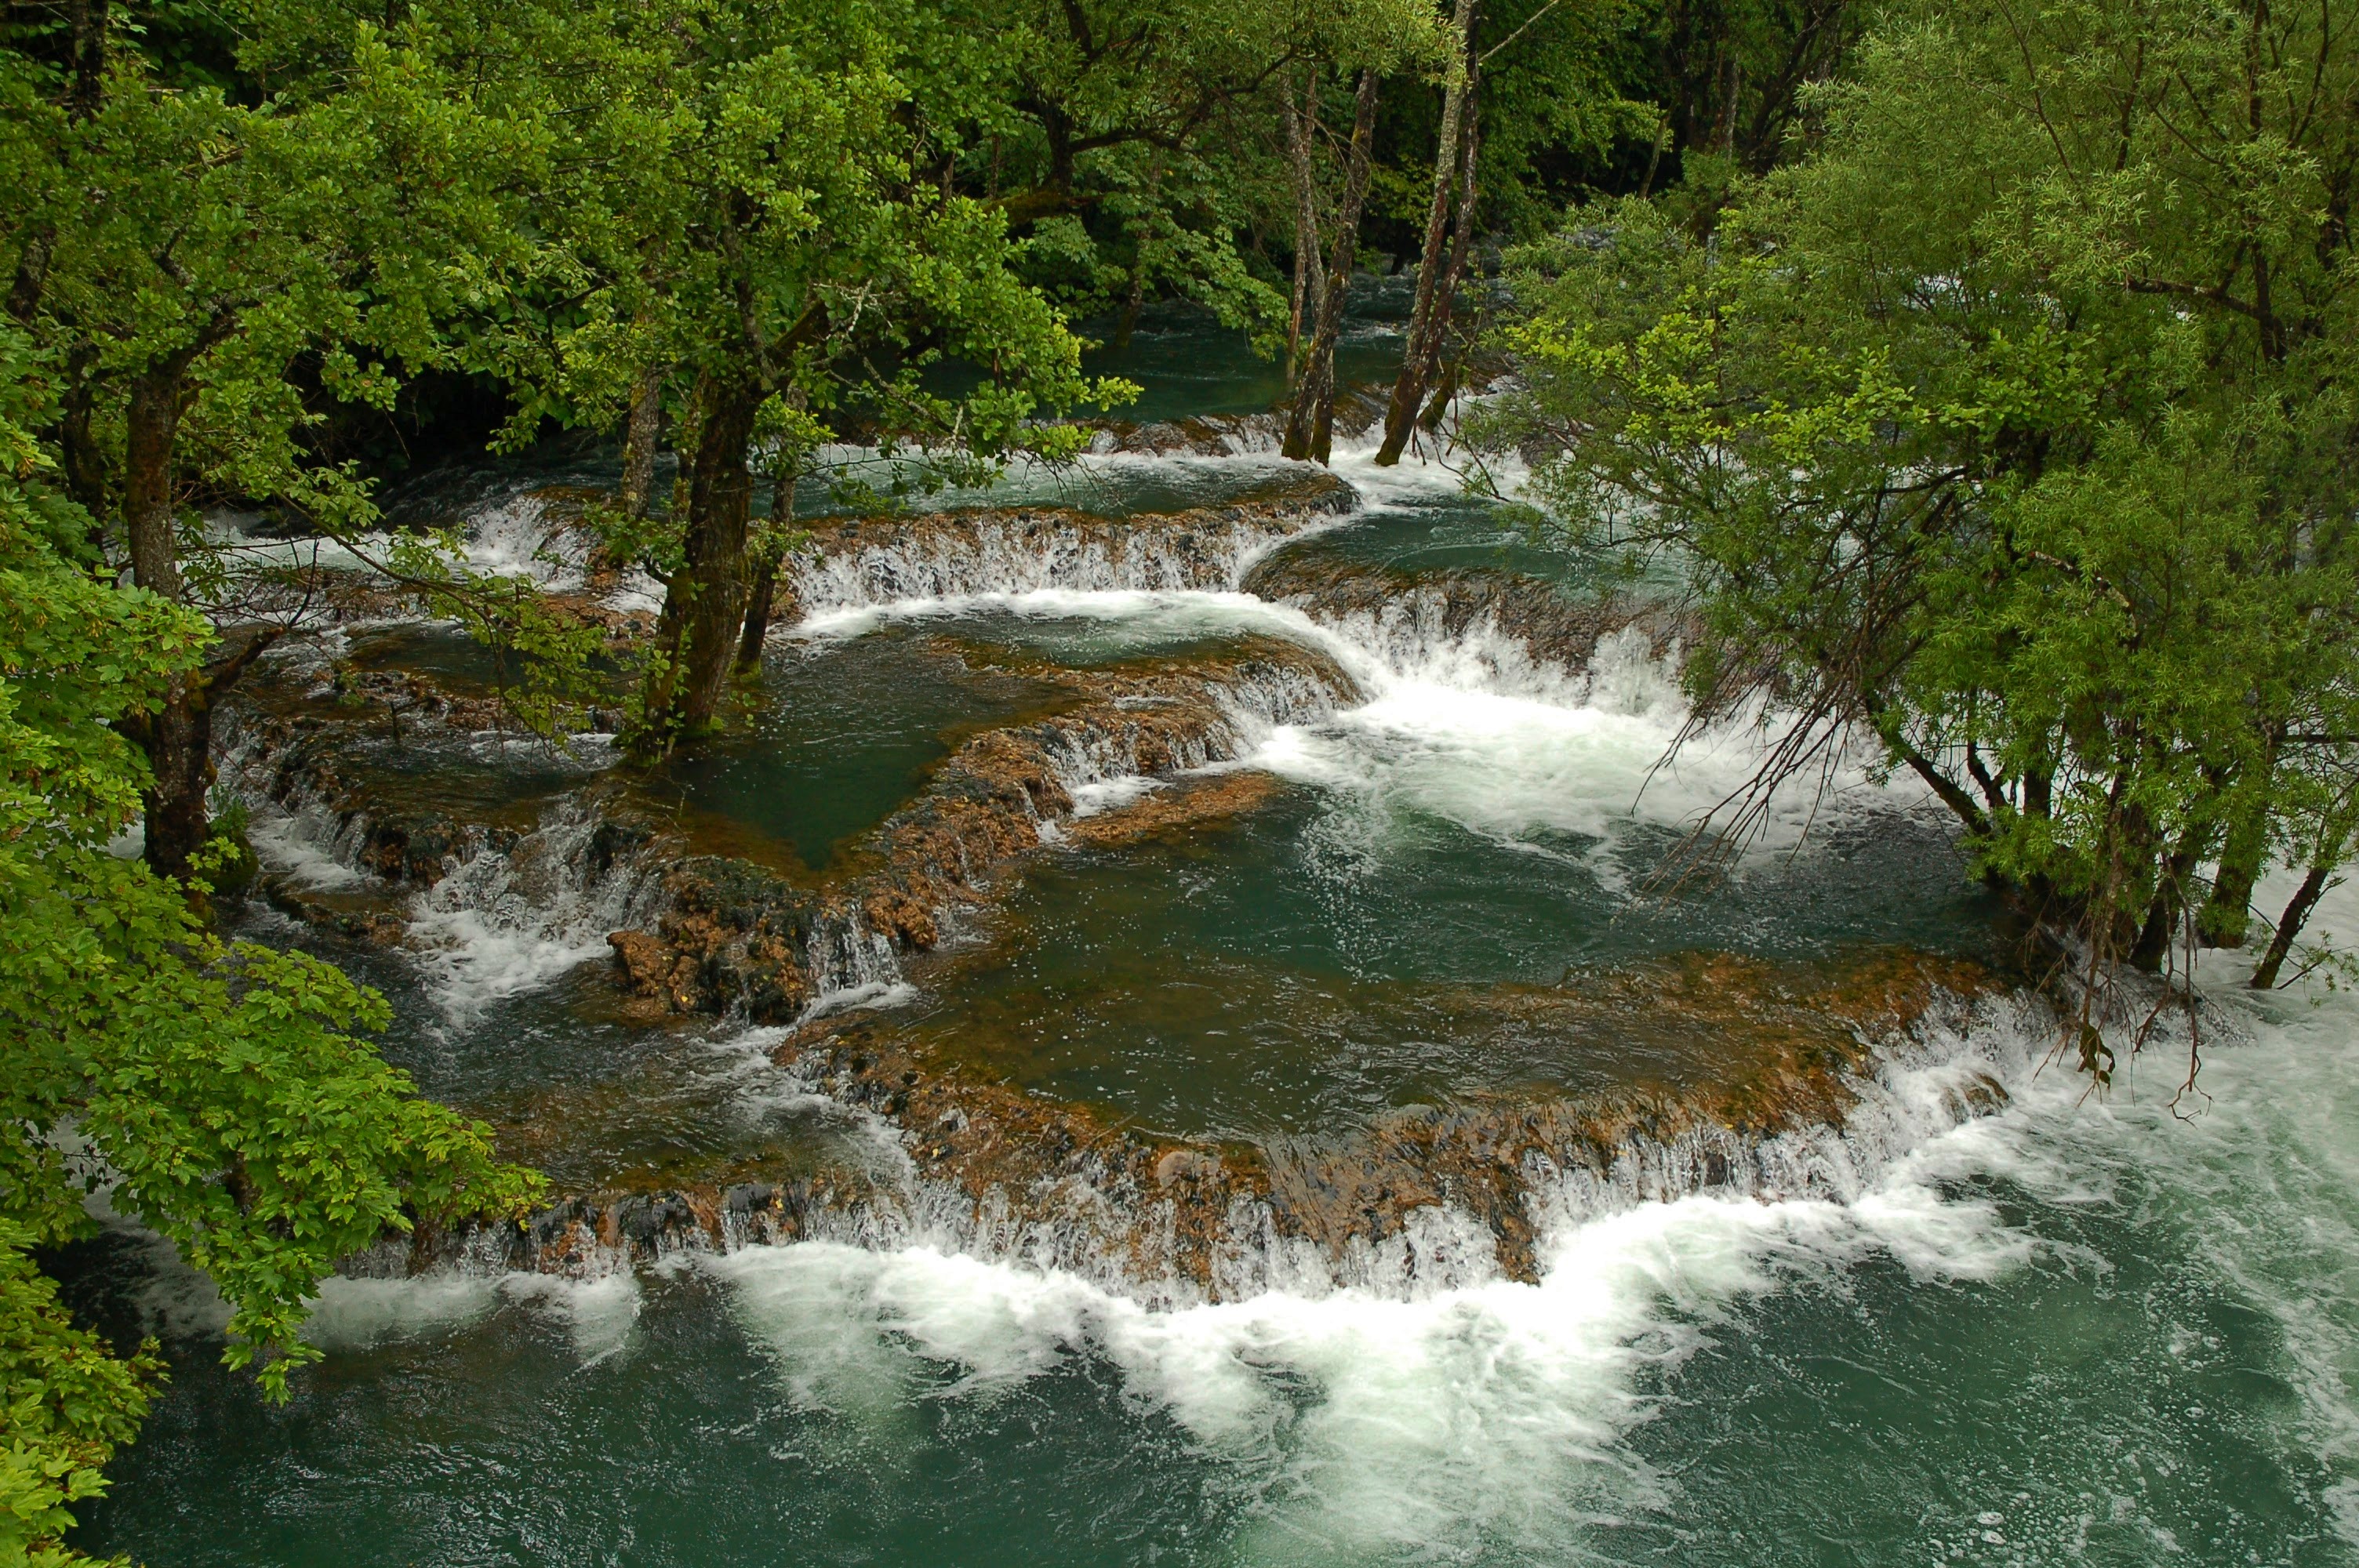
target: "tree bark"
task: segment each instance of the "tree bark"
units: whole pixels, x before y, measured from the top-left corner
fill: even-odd
[[[2171,942],[2178,932],[2186,908],[2185,887],[2199,863],[2200,850],[2191,833],[2187,841],[2163,862],[2158,884],[2129,957],[2133,967],[2146,973],[2158,972],[2169,956]]]
[[[1128,349],[1143,308],[1146,276],[1143,254],[1135,260],[1131,269],[1128,289],[1112,343],[1114,350],[1120,351]]]
[[[67,0],[68,26],[72,78],[68,99],[69,114],[77,122],[92,118],[103,105],[109,0]]]
[[[63,390],[60,409],[60,463],[68,491],[90,515],[94,536],[102,534],[109,511],[109,489],[105,456],[93,433],[95,351],[88,343],[77,342],[67,351]]]
[[[2230,823],[2210,895],[2198,921],[2201,937],[2207,946],[2232,948],[2244,946],[2249,933],[2251,895],[2267,851],[2270,817],[2269,800],[2277,746],[2273,736],[2256,776],[2245,783],[2243,809]]]
[[[1435,375],[1457,279],[1449,275],[1462,269],[1472,209],[1477,63],[1472,44],[1478,0],[1456,0],[1454,20],[1460,55],[1459,70],[1446,85],[1434,179],[1407,347],[1387,409],[1384,439],[1375,461],[1381,467],[1396,464],[1414,432],[1426,391]],[[1444,244],[1451,234],[1451,218],[1453,203],[1458,208],[1457,239],[1450,263],[1444,264]]]
[[[1462,175],[1447,267],[1441,287],[1432,336],[1432,353],[1437,362],[1447,347],[1454,319],[1454,308],[1472,265],[1475,243],[1474,224],[1478,189],[1477,181],[1480,133],[1479,107],[1471,88],[1465,109],[1465,125],[1461,150]],[[1463,353],[1450,362],[1432,389],[1419,425],[1429,433],[1439,429],[1460,384],[1464,360]]]
[[[131,384],[125,414],[124,511],[135,584],[176,602],[183,599],[183,585],[178,569],[172,465],[186,362],[177,356],[141,372]]]
[[[207,795],[211,782],[210,709],[201,673],[189,670],[174,677],[158,708],[131,730],[148,758],[151,778],[143,794],[146,861],[158,874],[185,879],[208,836]],[[185,600],[185,587],[178,567],[172,464],[187,359],[176,355],[140,373],[130,384],[125,430],[124,513],[135,585],[177,603]]]
[[[1292,393],[1299,384],[1304,315],[1323,297],[1323,267],[1318,219],[1314,149],[1319,72],[1314,68],[1309,74],[1303,104],[1298,107],[1289,90],[1286,96],[1286,124],[1290,170],[1296,202],[1292,295],[1285,373],[1287,389]]]
[[[1312,459],[1325,465],[1331,459],[1334,395],[1333,359],[1357,252],[1360,220],[1369,178],[1369,158],[1377,103],[1377,74],[1371,67],[1363,71],[1355,100],[1354,119],[1347,162],[1345,186],[1339,208],[1333,254],[1328,264],[1314,336],[1291,412],[1281,451],[1289,459]]]
[[[649,509],[661,422],[661,372],[657,366],[643,368],[636,383],[626,421],[623,471],[618,502],[625,513],[632,517],[644,517]]]
[[[145,821],[144,859],[160,875],[185,880],[192,874],[192,860],[211,836],[207,797],[214,775],[211,757],[211,708],[200,675],[190,672],[175,677],[161,705],[135,733],[148,759],[152,780],[142,795]]]
[[[54,243],[54,229],[46,224],[23,240],[16,268],[7,295],[5,308],[9,316],[20,325],[30,327],[42,297]]]
[[[659,756],[714,728],[741,639],[748,593],[752,480],[747,462],[755,417],[765,394],[750,368],[735,368],[722,375],[707,374],[700,384],[698,432],[690,473],[683,564],[669,582],[656,638],[657,661],[646,691],[642,730],[633,748],[643,756]]]
[[[2275,989],[2282,968],[2294,941],[2326,889],[2332,874],[2331,864],[2323,861],[2311,866],[2304,880],[2280,915],[2272,941],[2248,983],[2253,989]]]
[[[756,555],[735,666],[741,677],[758,672],[775,599],[777,574],[787,541],[787,530],[794,517],[794,488],[799,474],[789,467],[774,477],[770,522],[764,546]]]

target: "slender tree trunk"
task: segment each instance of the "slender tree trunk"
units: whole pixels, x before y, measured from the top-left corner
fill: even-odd
[[[2310,868],[2305,879],[2282,913],[2269,946],[2248,983],[2252,989],[2275,989],[2290,947],[2325,891],[2332,875],[2331,860],[2322,860]]]
[[[1151,167],[1146,190],[1147,210],[1134,220],[1134,260],[1130,271],[1127,294],[1112,346],[1118,350],[1128,348],[1144,306],[1152,248],[1155,243],[1156,212],[1164,170],[1159,157]]]
[[[1333,359],[1356,256],[1360,220],[1369,178],[1369,160],[1377,102],[1377,75],[1373,68],[1364,70],[1355,98],[1354,118],[1332,256],[1329,261],[1314,335],[1289,418],[1282,450],[1288,459],[1312,459],[1323,464],[1331,460],[1334,395]]]
[[[1462,176],[1449,258],[1437,307],[1437,318],[1432,339],[1432,351],[1437,359],[1444,352],[1453,323],[1454,306],[1471,268],[1475,244],[1474,225],[1477,194],[1477,163],[1480,144],[1478,107],[1471,89],[1465,110],[1466,123],[1461,151]],[[1451,360],[1432,391],[1418,424],[1429,433],[1438,431],[1461,383],[1464,352]],[[1471,342],[1472,330],[1462,337]]]
[[[1299,384],[1304,316],[1323,296],[1323,269],[1318,218],[1314,148],[1319,72],[1314,68],[1308,75],[1303,103],[1298,107],[1289,90],[1286,97],[1286,124],[1290,170],[1296,202],[1291,309],[1286,362],[1286,385],[1291,393]]]
[[[2045,820],[2052,814],[2052,773],[2044,767],[2035,766],[2027,770],[2023,779],[2022,793],[2025,814],[2030,817]]]
[[[699,427],[688,481],[684,560],[669,583],[656,637],[657,663],[647,687],[642,732],[634,748],[643,756],[660,755],[714,728],[741,639],[748,592],[752,478],[747,465],[754,419],[765,395],[757,379],[748,370],[734,370],[723,375],[706,374],[698,390]]]
[[[1463,177],[1448,262],[1436,310],[1428,372],[1440,362],[1449,341],[1454,315],[1454,304],[1467,276],[1473,254],[1478,119],[1470,97],[1468,111],[1467,138],[1462,145]],[[1438,431],[1462,381],[1463,353],[1443,368],[1416,424],[1429,433]]]
[[[782,470],[774,479],[770,523],[756,556],[742,634],[735,663],[740,676],[758,672],[774,604],[777,572],[788,540],[788,529],[795,516],[794,492],[799,474],[792,467]]]
[[[1131,272],[1128,289],[1111,347],[1118,351],[1128,348],[1143,308],[1146,276],[1143,254],[1135,260]]]
[[[109,515],[109,491],[105,456],[93,433],[95,350],[86,343],[77,342],[67,351],[63,391],[60,407],[60,464],[68,490],[91,515],[94,534],[103,532],[104,519]]]
[[[143,371],[130,384],[125,427],[124,512],[135,585],[177,603],[185,600],[185,586],[178,568],[173,462],[186,361],[177,357]],[[159,874],[186,879],[193,858],[208,838],[207,795],[211,781],[210,710],[201,673],[190,671],[175,676],[157,708],[132,730],[150,762],[151,783],[143,793],[146,860]]]
[[[661,425],[661,370],[651,365],[639,372],[626,419],[622,481],[617,502],[631,517],[645,517],[651,503],[653,480]]]
[[[68,0],[67,13],[72,76],[68,105],[71,115],[79,122],[95,115],[103,103],[109,0]]]
[[[2206,945],[2232,948],[2244,946],[2249,932],[2251,895],[2267,851],[2276,746],[2273,739],[2254,778],[2246,781],[2241,810],[2231,821],[2211,893],[2198,923]]]
[[[46,224],[27,237],[21,246],[18,264],[7,295],[5,308],[9,316],[19,324],[29,327],[42,297],[54,243],[54,228]]]
[[[1464,232],[1471,222],[1477,62],[1472,47],[1478,0],[1456,0],[1453,22],[1458,36],[1459,69],[1446,86],[1434,178],[1407,346],[1387,408],[1384,438],[1375,460],[1380,467],[1396,464],[1413,433],[1428,386],[1435,376],[1456,280],[1448,275],[1463,265],[1463,249],[1446,265],[1443,247],[1451,236],[1453,200],[1459,211],[1458,229]]]
[[[2186,908],[2185,887],[2199,863],[2201,849],[2192,836],[2164,862],[2158,887],[2130,955],[2131,966],[2147,973],[2158,972],[2164,964]]]
[[[132,381],[125,415],[124,508],[135,584],[177,602],[183,598],[183,585],[178,569],[172,465],[185,365],[177,360],[150,367]]]

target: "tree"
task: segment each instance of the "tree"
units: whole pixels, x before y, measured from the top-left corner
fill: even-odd
[[[940,15],[893,0],[849,7],[682,2],[569,13],[523,67],[549,97],[548,119],[571,127],[538,220],[570,260],[538,302],[546,351],[520,351],[519,436],[548,414],[603,427],[628,403],[644,431],[651,384],[676,413],[683,474],[676,507],[653,528],[632,528],[630,545],[667,583],[632,743],[641,757],[658,756],[721,725],[749,617],[766,618],[765,579],[783,541],[756,524],[753,458],[758,447],[806,455],[840,438],[932,456],[962,473],[1019,447],[1067,454],[1082,438],[1039,417],[1125,390],[1080,374],[1080,346],[1053,306],[1016,276],[1023,254],[997,206],[951,191],[924,171],[951,155],[936,130],[974,112]],[[774,493],[791,496],[790,471],[772,474]]]
[[[212,641],[212,627],[183,605],[144,588],[114,586],[91,545],[92,518],[52,487],[58,461],[29,432],[53,423],[58,389],[20,333],[0,329],[0,1544],[53,1543],[70,1503],[96,1490],[98,1467],[136,1426],[158,1368],[149,1355],[121,1360],[64,1321],[23,1253],[89,1230],[83,1197],[103,1189],[115,1210],[157,1229],[219,1285],[232,1310],[226,1361],[255,1368],[267,1393],[284,1398],[290,1371],[319,1354],[298,1338],[308,1299],[339,1259],[430,1220],[519,1215],[538,1191],[538,1178],[496,1161],[485,1128],[425,1101],[359,1037],[386,1022],[386,1003],[320,960],[218,940],[191,912],[179,883],[108,852],[107,842],[137,816],[153,775],[120,730],[174,699]]]
[[[1472,244],[1480,122],[1478,89],[1481,61],[1474,49],[1479,0],[1455,0],[1453,17],[1454,48],[1442,104],[1431,200],[1420,253],[1417,288],[1403,362],[1389,400],[1383,439],[1376,459],[1379,467],[1396,464],[1407,445],[1427,389],[1439,367],[1442,338],[1454,295],[1462,281]],[[1443,260],[1444,235],[1451,236],[1449,260]]]
[[[1452,8],[1452,41],[1437,123],[1436,152],[1418,258],[1418,279],[1402,363],[1390,394],[1376,464],[1397,464],[1419,427],[1437,427],[1455,390],[1455,374],[1442,372],[1459,295],[1476,259],[1478,195],[1484,187],[1484,85],[1486,70],[1494,72],[1489,186],[1502,198],[1494,203],[1509,223],[1532,210],[1536,158],[1574,147],[1597,152],[1646,114],[1614,82],[1610,67],[1614,29],[1625,20],[1617,5],[1567,5],[1560,0],[1483,5],[1465,0]]]
[[[1529,308],[1506,334],[1531,383],[1489,426],[1489,438],[1547,445],[1538,488],[1584,538],[1674,552],[1688,570],[1705,633],[1688,667],[1699,723],[1766,699],[1792,714],[1753,791],[1722,818],[1741,830],[1770,785],[1822,763],[1846,734],[1864,733],[1954,812],[1983,874],[2050,925],[2076,934],[2093,979],[2118,960],[2159,968],[2187,942],[2241,940],[2255,871],[2283,858],[2325,880],[2348,852],[2359,740],[2359,542],[2353,534],[2354,287],[2347,206],[2359,179],[2359,60],[2332,11],[2075,0],[2030,14],[1993,2],[1894,16],[1864,49],[1857,77],[1817,94],[1826,139],[1796,166],[1739,187],[1709,242],[1643,202],[1598,203],[1519,260],[1513,287]],[[2288,908],[2254,982],[2271,985],[2316,886]]]
[[[1361,217],[1369,180],[1370,158],[1378,102],[1379,70],[1373,62],[1360,68],[1345,163],[1344,181],[1335,220],[1332,254],[1316,268],[1320,280],[1315,324],[1296,388],[1280,450],[1288,459],[1330,460],[1334,398],[1333,362],[1351,283],[1357,267]]]
[[[145,820],[147,860],[163,874],[187,876],[207,839],[212,708],[290,622],[271,613],[272,587],[208,544],[186,505],[197,482],[217,494],[279,502],[348,536],[374,520],[355,474],[310,460],[302,437],[320,416],[297,373],[301,369],[330,400],[386,405],[401,372],[447,361],[439,325],[484,296],[484,275],[516,249],[514,209],[490,171],[513,168],[519,149],[502,118],[468,110],[464,87],[440,69],[440,35],[422,27],[392,36],[324,8],[266,12],[242,48],[248,57],[307,56],[305,71],[246,72],[237,92],[126,46],[109,32],[107,5],[78,5],[64,69],[16,49],[0,53],[8,113],[0,116],[5,158],[21,192],[0,232],[11,260],[10,314],[48,349],[63,379],[55,431],[62,472],[110,554],[149,593],[204,611],[223,632],[218,648],[176,675],[159,701],[124,719],[149,760]]]

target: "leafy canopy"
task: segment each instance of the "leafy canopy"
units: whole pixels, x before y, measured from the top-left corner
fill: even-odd
[[[2358,732],[2359,541],[2353,535],[2354,273],[2346,213],[2359,169],[2359,58],[2331,9],[2064,0],[2028,12],[1995,4],[1920,8],[1894,16],[1865,48],[1856,76],[1815,95],[1827,135],[1794,167],[1742,186],[1716,231],[1702,238],[1640,201],[1595,203],[1516,264],[1522,315],[1507,335],[1530,380],[1489,422],[1490,438],[1540,447],[1538,491],[1583,537],[1674,556],[1691,583],[1702,640],[1688,676],[1706,715],[1767,695],[1804,716],[1762,782],[1807,769],[1842,732],[1864,730],[1951,804],[1989,877],[2078,925],[2095,955],[2158,964],[2208,884],[2207,935],[2239,940],[2253,872],[2267,856],[2331,869],[2347,849]]]

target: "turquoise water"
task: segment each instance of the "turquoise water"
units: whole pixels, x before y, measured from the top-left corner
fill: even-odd
[[[2214,1060],[2215,1122],[2190,1130],[2153,1110],[2077,1110],[2060,1095],[1935,1143],[1856,1209],[1691,1202],[1576,1231],[1543,1285],[1488,1287],[1424,1303],[1279,1300],[1173,1314],[1164,1323],[1081,1286],[942,1257],[804,1246],[595,1286],[341,1286],[322,1319],[334,1352],[286,1411],[268,1411],[183,1340],[176,1386],[80,1543],[173,1564],[355,1562],[464,1563],[2336,1563],[2353,1556],[2337,1530],[2352,1493],[2348,1389],[2351,1123],[2334,1074],[2284,1041]],[[2326,1105],[2278,1108],[2285,1074]]]
[[[1300,785],[1239,820],[1169,833],[1139,846],[1071,852],[1033,868],[992,926],[998,946],[912,1009],[915,1035],[936,1055],[969,1062],[1048,1095],[1104,1105],[1161,1134],[1245,1139],[1344,1132],[1395,1107],[1533,1086],[1573,1090],[1709,1076],[1730,1054],[1722,1029],[1578,1006],[1612,974],[1705,950],[1792,960],[1837,960],[1877,944],[1903,944],[1980,957],[1995,956],[1991,910],[1970,890],[1946,835],[1910,818],[1862,825],[1798,861],[1763,856],[1733,877],[1686,895],[1644,891],[1644,870],[1677,836],[1645,825],[1599,839],[1560,831],[1489,838],[1430,809]]]
[[[824,871],[848,844],[919,793],[933,767],[972,733],[1016,718],[1071,705],[1071,695],[1049,683],[964,657],[959,648],[921,630],[889,628],[872,637],[794,640],[774,645],[764,664],[763,707],[752,721],[720,745],[676,760],[642,785],[649,796],[728,819],[790,849],[803,868]]]
[[[1222,333],[1200,307],[1166,304],[1145,310],[1126,347],[1114,347],[1117,325],[1111,318],[1086,322],[1081,327],[1102,345],[1084,356],[1084,368],[1090,374],[1123,377],[1141,386],[1140,398],[1116,411],[1119,417],[1147,423],[1205,416],[1255,414],[1270,410],[1287,395],[1283,362],[1256,356],[1240,334]],[[1398,370],[1410,296],[1403,279],[1361,276],[1348,307],[1346,332],[1337,345],[1335,374],[1340,388],[1389,382]]]

